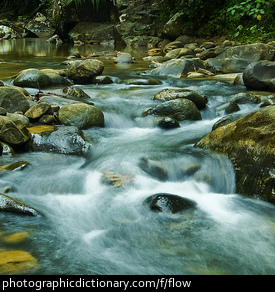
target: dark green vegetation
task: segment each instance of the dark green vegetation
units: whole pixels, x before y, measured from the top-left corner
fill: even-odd
[[[201,36],[208,36],[223,35],[239,41],[251,42],[256,40],[267,41],[275,37],[275,2],[271,0],[216,0],[212,1],[200,0],[160,0],[159,6],[160,8],[159,19],[156,20],[156,25],[161,22],[165,22],[176,13],[180,11],[184,13],[184,25],[189,32]],[[18,20],[25,21],[32,18],[37,11],[41,12],[52,19],[60,35],[68,33],[62,25],[64,18],[72,17],[75,11],[87,10],[85,5],[91,5],[94,13],[90,13],[91,22],[95,20],[97,14],[103,15],[109,13],[108,6],[119,3],[119,1],[107,0],[39,0],[31,1],[27,0],[19,1],[4,0],[0,5],[0,24],[6,24],[10,21]]]

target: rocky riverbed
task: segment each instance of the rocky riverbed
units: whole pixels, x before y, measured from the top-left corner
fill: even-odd
[[[27,159],[14,162],[17,157],[40,152],[79,158],[84,170],[91,162],[94,167],[101,149],[97,145],[100,131],[112,129],[114,121],[119,124],[118,129],[128,126],[129,121],[117,120],[119,113],[127,110],[141,128],[164,131],[164,137],[170,138],[162,145],[168,149],[173,145],[172,153],[181,151],[182,145],[189,145],[192,152],[201,148],[206,149],[209,156],[221,153],[229,158],[234,168],[236,183],[236,193],[274,204],[275,189],[274,162],[274,100],[275,76],[274,43],[264,44],[235,45],[228,41],[218,44],[211,42],[198,43],[183,36],[174,41],[148,50],[142,61],[148,64],[147,69],[122,79],[112,74],[105,74],[106,68],[111,63],[123,71],[138,62],[129,52],[120,52],[112,51],[83,56],[75,52],[67,59],[63,69],[49,68],[30,68],[17,72],[16,76],[5,79],[0,88],[0,134],[2,162],[1,171],[4,176],[18,171],[22,173],[33,165]],[[140,149],[150,147],[151,156],[138,159],[138,168],[159,182],[184,180],[193,176],[206,183],[212,180],[197,161],[186,162],[179,166],[165,158],[165,149],[160,157],[151,148],[157,141],[146,138],[140,145]],[[150,209],[168,213],[191,213],[198,208],[194,198],[178,196],[175,187],[161,189],[156,187],[155,193],[143,199],[143,205],[150,205]],[[31,201],[18,200],[7,194],[13,187],[8,185],[2,188],[0,212],[14,213],[36,216],[46,215],[43,209],[32,206]],[[110,169],[104,169],[102,182],[115,188],[134,183],[135,172],[123,173],[121,165],[117,170],[109,165]],[[130,97],[126,98],[117,113],[113,117],[112,108],[117,108],[116,85],[123,90],[133,89],[135,93],[142,89],[142,94],[147,91],[149,101],[143,101],[142,105],[136,105],[136,100]],[[211,98],[211,91],[205,94],[201,86],[202,82],[228,85],[235,93],[225,100],[219,103]],[[200,135],[192,138],[192,133],[183,144],[173,141],[173,132],[206,121],[207,125]],[[121,146],[114,138],[114,142],[108,149],[111,162],[117,154]],[[27,253],[22,258],[22,268],[28,262],[31,268],[37,268],[37,261]],[[7,260],[1,267],[10,273],[21,272],[21,268],[14,271]],[[104,103],[105,90],[114,94],[113,102]],[[18,253],[11,253],[11,261],[18,261]],[[103,135],[103,140],[114,134],[108,132]],[[166,83],[168,78],[173,78],[173,83]],[[97,93],[103,96],[96,99]],[[99,162],[100,168],[106,165]],[[12,158],[13,163],[7,163]]]

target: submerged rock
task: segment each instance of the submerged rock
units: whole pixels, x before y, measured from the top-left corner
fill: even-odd
[[[188,209],[193,209],[196,207],[196,203],[192,200],[176,195],[172,194],[163,193],[159,193],[151,196],[147,198],[144,202],[149,205],[151,210],[158,212],[166,212],[177,213],[183,211],[190,210]]]
[[[275,106],[267,106],[252,113],[227,125],[217,128],[198,142],[198,143],[194,146],[224,153],[230,158],[234,166],[236,174],[236,192],[252,197],[256,196],[271,203],[275,203],[275,169],[274,165],[275,153]]]
[[[34,271],[39,267],[37,259],[36,259],[29,253],[25,251],[21,250],[11,250],[9,251],[1,251],[0,254],[0,275],[15,275],[29,273]]]

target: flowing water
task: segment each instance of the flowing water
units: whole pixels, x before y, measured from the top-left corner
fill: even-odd
[[[215,107],[225,102],[235,93],[245,91],[244,87],[208,80],[187,80],[171,77],[156,77],[162,84],[151,86],[130,85],[122,81],[128,78],[140,78],[139,73],[148,69],[148,63],[142,61],[145,51],[130,51],[137,57],[134,64],[116,65],[110,60],[105,59],[105,74],[113,78],[114,83],[107,85],[86,85],[81,87],[105,116],[105,127],[91,129],[83,131],[87,140],[92,144],[91,156],[88,160],[80,157],[42,152],[17,154],[14,158],[2,158],[2,164],[23,160],[28,161],[30,166],[21,171],[14,171],[0,177],[0,186],[11,186],[15,189],[10,195],[38,210],[44,216],[30,217],[4,213],[0,214],[1,230],[0,240],[3,248],[10,249],[15,248],[3,242],[3,235],[27,231],[31,239],[15,247],[31,253],[39,261],[39,269],[33,272],[39,274],[202,274],[275,274],[275,207],[259,200],[245,198],[235,193],[235,180],[233,167],[227,157],[192,147],[198,140],[211,131],[212,126],[223,114],[215,112]],[[165,88],[187,88],[207,96],[209,100],[208,108],[202,112],[203,120],[194,122],[181,122],[180,128],[165,130],[155,127],[153,117],[142,117],[142,112],[156,103],[153,99],[154,94]],[[43,40],[24,40],[14,41],[0,41],[1,59],[6,62],[0,65],[0,78],[8,83],[10,77],[25,68],[64,68],[59,64],[65,60],[72,48],[51,46]],[[158,213],[151,211],[143,200],[155,193],[170,193],[194,200],[197,205],[195,210],[182,213]],[[111,171],[133,176],[133,180],[117,188],[102,182],[102,171]],[[166,180],[145,171],[140,164],[148,158],[167,170]],[[199,170],[188,175],[182,175],[182,167],[193,164],[199,165]],[[80,47],[83,55],[98,49],[95,47]],[[255,106],[242,108],[242,112],[256,110]]]

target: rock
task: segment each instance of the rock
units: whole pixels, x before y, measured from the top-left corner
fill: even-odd
[[[212,59],[208,63],[213,66],[218,70],[221,70],[224,62],[228,62],[230,59],[230,63],[235,62],[231,59],[237,59],[242,60],[242,65],[243,67],[245,61],[250,63],[255,62],[262,60],[267,60],[269,61],[273,59],[274,55],[274,48],[268,45],[260,43],[254,43],[256,44],[251,44],[229,47],[227,47],[224,51],[216,57]]]
[[[72,80],[77,84],[88,84],[93,82],[93,78],[96,76],[101,75],[104,69],[104,63],[96,59],[87,59],[85,60],[78,60],[71,62],[70,66],[68,69],[67,74],[68,78]]]
[[[81,99],[85,99],[90,98],[89,95],[86,94],[80,87],[74,86],[69,86],[61,90],[61,93],[69,96],[75,97]]]
[[[215,49],[210,49],[212,48],[202,51],[199,55],[199,58],[202,60],[206,60],[210,58],[215,58],[217,55],[215,51]]]
[[[13,171],[17,170],[15,171],[21,170],[25,168],[31,164],[26,161],[18,161],[18,162],[8,165],[4,165],[0,166],[0,171]]]
[[[108,76],[95,76],[93,79],[93,83],[96,84],[109,84],[113,83],[112,79]]]
[[[47,88],[57,86],[64,86],[72,84],[68,81],[68,80],[61,76],[53,73],[46,73],[40,70],[32,68],[29,69],[23,70],[16,76],[16,77],[13,82],[14,85],[22,87],[38,88],[39,89]]]
[[[18,128],[22,129],[29,126],[29,121],[28,117],[24,116],[26,115],[15,113],[8,113],[7,116]]]
[[[29,22],[27,23],[26,28],[27,29],[33,33],[38,37],[43,38],[48,38],[52,36],[55,30],[53,26],[51,24],[49,20],[47,20],[46,16],[40,13],[37,13],[35,17]]]
[[[151,108],[144,112],[143,116],[152,115],[166,117],[168,116],[179,121],[188,120],[201,120],[201,116],[200,112],[196,106],[193,102],[187,99],[174,99],[176,100],[167,101]]]
[[[19,111],[24,113],[24,112],[28,110],[30,106],[27,98],[25,94],[25,91],[20,88],[13,86],[4,86],[0,87],[0,106],[6,110],[7,112],[12,113]]]
[[[194,57],[194,52],[191,50],[187,48],[176,48],[178,49],[173,49],[171,50],[167,53],[165,55],[163,59],[166,60],[178,58],[181,58],[183,56],[190,56]]]
[[[160,117],[162,118],[157,118],[156,123],[157,126],[163,129],[171,129],[180,127],[180,125],[178,121],[177,120],[170,117]]]
[[[198,109],[201,110],[206,108],[207,100],[206,98],[194,92],[188,90],[182,89],[165,89],[155,94],[154,99],[160,99],[168,101],[170,100],[182,98],[190,100],[195,103]]]
[[[223,111],[226,113],[224,114],[230,114],[235,112],[240,111],[240,108],[237,103],[233,102],[234,101],[230,101],[228,102],[223,104],[217,107],[216,108],[216,112]]]
[[[163,30],[163,35],[169,39],[175,39],[181,35],[183,30],[183,24],[186,17],[185,13],[181,12],[178,12],[164,25]]]
[[[30,207],[18,201],[13,199],[6,195],[2,194],[0,194],[0,211],[3,212],[8,212],[26,215],[31,216],[38,216],[39,213],[37,211]]]
[[[192,200],[176,195],[172,194],[163,193],[159,193],[151,196],[147,198],[144,202],[149,205],[151,210],[158,212],[162,212],[177,213],[183,211],[190,210],[188,209],[193,209],[196,207],[196,203]]]
[[[195,146],[220,152],[228,155],[234,166],[236,174],[236,192],[251,197],[257,197],[275,204],[275,170],[274,166],[275,150],[275,106],[267,106],[256,111],[240,119],[222,127],[219,127],[199,141]]]
[[[0,116],[0,140],[7,143],[11,145],[21,145],[27,142],[30,138],[31,137],[29,132],[26,127],[17,126],[11,119],[5,116]]]
[[[260,61],[258,62],[254,62],[247,66],[243,74],[243,80],[245,85],[248,89],[261,90],[275,91],[275,62],[265,61]]]
[[[245,59],[235,58],[225,58],[222,64],[222,68],[221,69],[222,73],[226,74],[231,73],[242,73],[245,69],[250,63],[250,61]]]
[[[102,111],[96,107],[94,106],[83,103],[75,103],[77,104],[73,104],[66,106],[65,106],[59,110],[58,114],[58,118],[61,124],[69,126],[75,126],[79,128],[80,129],[87,129],[93,127],[103,127],[104,125],[104,116]]]
[[[34,152],[44,151],[62,154],[75,155],[85,156],[89,154],[90,146],[85,140],[84,137],[83,132],[74,126],[70,126],[52,127],[47,130],[41,131],[36,132],[36,134],[32,134],[32,138],[28,144],[30,151],[36,151]]]
[[[161,84],[155,79],[151,78],[146,79],[148,78],[136,78],[138,79],[133,78],[132,79],[128,79],[124,81],[127,83],[133,85],[157,85]]]
[[[8,251],[1,251],[0,254],[0,274],[3,275],[15,275],[28,273],[33,272],[37,269],[38,269],[38,261],[29,253],[25,251],[21,250],[12,250]]]
[[[215,123],[212,128],[212,131],[218,128],[219,127],[221,127],[231,123],[244,117],[245,116],[247,115],[245,114],[229,114],[231,115],[227,115],[223,117],[216,122]]]
[[[261,102],[261,98],[260,97],[250,93],[239,93],[231,97],[229,101],[234,102],[238,104],[250,104],[248,103],[255,104],[259,104]]]
[[[133,57],[128,53],[120,52],[118,53],[116,58],[114,58],[114,62],[118,64],[122,64],[126,63],[130,64],[128,63],[133,63]]]
[[[45,102],[40,102],[31,107],[25,112],[25,116],[29,118],[30,120],[35,121],[36,121],[51,110],[51,106],[49,103]]]
[[[186,58],[182,58],[180,59],[173,59],[165,62],[158,67],[152,70],[151,69],[151,74],[154,75],[173,75],[178,77],[182,77],[186,76],[190,72],[197,72],[200,68],[205,69],[211,72],[215,72],[215,69],[206,62],[197,58],[188,59]]]

